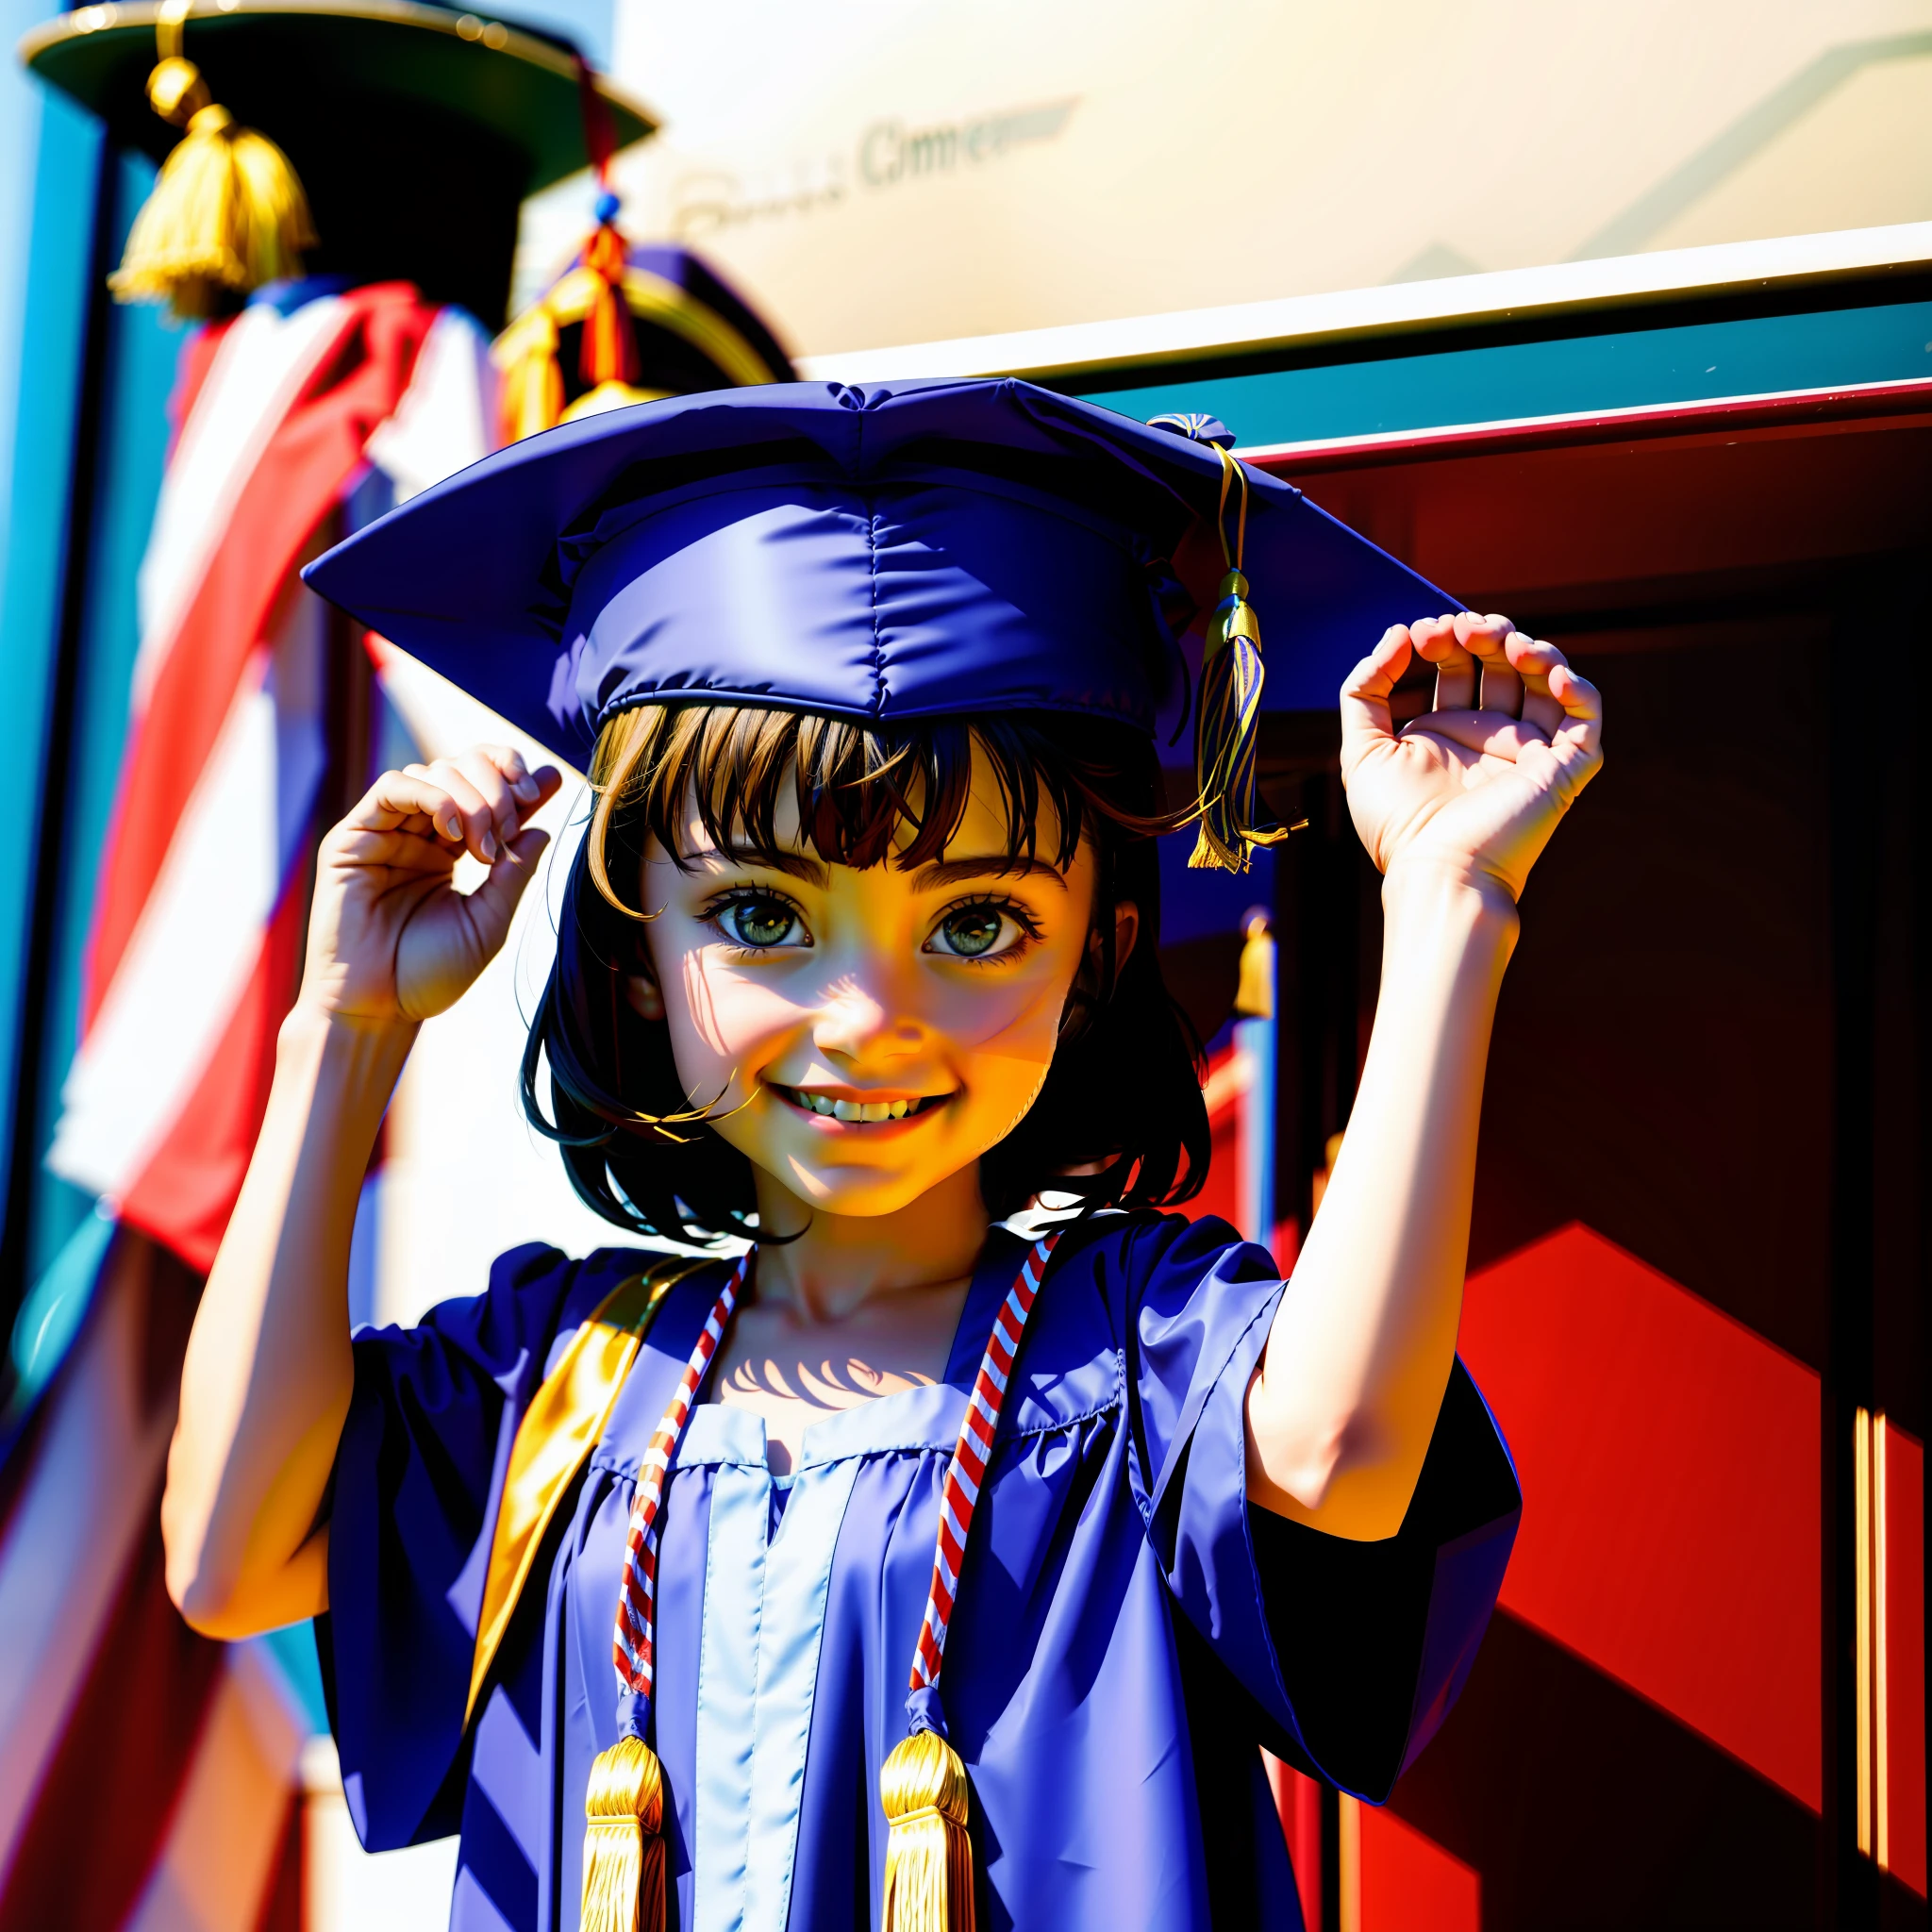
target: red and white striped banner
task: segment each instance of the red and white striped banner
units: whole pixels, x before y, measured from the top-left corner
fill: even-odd
[[[481,331],[466,318],[425,305],[407,285],[388,284],[312,300],[289,314],[260,304],[194,341],[185,355],[178,431],[141,579],[142,635],[125,761],[101,877],[87,966],[81,1039],[49,1165],[199,1268],[208,1266],[231,1208],[266,1099],[276,1029],[292,995],[319,788],[328,762],[329,620],[292,573],[328,537],[343,492],[379,458],[403,495],[482,455],[488,412]]]

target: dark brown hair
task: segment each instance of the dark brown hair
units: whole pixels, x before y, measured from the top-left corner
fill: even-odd
[[[703,1119],[708,1098],[682,1091],[664,1024],[643,1020],[625,999],[625,976],[642,971],[644,910],[630,902],[652,838],[683,866],[684,824],[693,800],[707,838],[732,858],[771,863],[783,853],[775,824],[789,788],[805,841],[827,864],[917,866],[941,856],[966,811],[977,745],[1003,795],[1009,857],[1070,865],[1083,837],[1091,840],[1098,864],[1092,947],[1070,991],[1058,1046],[1041,1091],[1024,1119],[981,1160],[981,1191],[995,1218],[1014,1211],[1043,1188],[1065,1189],[1093,1205],[1160,1206],[1190,1198],[1203,1184],[1210,1150],[1197,1041],[1158,970],[1158,870],[1153,835],[1165,827],[1156,754],[1143,736],[1110,721],[1047,713],[873,724],[794,710],[689,702],[634,708],[605,724],[591,768],[593,811],[568,881],[554,967],[530,1029],[523,1068],[524,1107],[533,1124],[558,1143],[576,1192],[598,1213],[630,1231],[692,1241],[756,1231],[751,1164]],[[1114,959],[1115,908],[1129,901],[1140,912],[1139,939],[1124,963]],[[538,1093],[542,1070],[551,1094],[547,1115]],[[1044,825],[1054,849],[1035,852]]]

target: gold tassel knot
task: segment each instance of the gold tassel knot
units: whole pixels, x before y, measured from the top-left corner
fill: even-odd
[[[968,1824],[968,1787],[964,1764],[949,1743],[934,1731],[923,1729],[910,1734],[887,1757],[879,1774],[882,1805],[888,1823],[881,1932],[975,1932],[973,1857]]]
[[[217,312],[225,299],[301,273],[303,251],[317,243],[305,193],[287,158],[274,142],[254,130],[237,125],[226,109],[213,102],[198,68],[177,53],[165,51],[147,82],[150,103],[160,116],[186,130],[161,165],[154,189],[132,226],[121,266],[108,282],[118,300],[166,302],[178,319],[203,319]]]
[[[664,1783],[658,1756],[640,1739],[626,1736],[594,1758],[587,1790],[580,1932],[663,1932],[666,1924],[665,1847],[662,1835]]]

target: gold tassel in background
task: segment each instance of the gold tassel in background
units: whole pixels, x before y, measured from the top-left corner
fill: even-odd
[[[664,1790],[661,1767],[656,1753],[641,1740],[626,1736],[593,1760],[586,1796],[586,1823],[580,1932],[663,1932],[666,1924],[665,1848],[662,1833]]]
[[[558,358],[558,338],[557,323],[546,305],[540,303],[508,329],[492,347],[492,359],[501,375],[499,404],[502,440],[508,444],[556,425],[564,412],[565,387]]]
[[[975,1932],[974,1868],[968,1821],[968,1790],[965,1768],[956,1751],[934,1731],[922,1729],[911,1734],[891,1751],[880,1771],[881,1800],[889,1824],[880,1932]]]
[[[667,391],[639,388],[638,351],[628,288],[627,246],[614,221],[618,199],[607,191],[598,202],[598,224],[568,272],[529,308],[510,323],[492,346],[491,358],[501,376],[499,416],[502,441],[512,442],[557,425],[609,409],[658,399]],[[567,388],[559,361],[560,330],[581,323],[577,367],[581,391],[575,402],[566,404]]]
[[[203,319],[217,313],[224,300],[301,273],[303,250],[317,243],[303,189],[283,151],[258,132],[236,125],[226,109],[214,103],[197,67],[179,54],[185,4],[172,0],[157,21],[160,57],[148,80],[148,97],[157,112],[187,132],[162,163],[153,191],[132,226],[121,267],[109,279],[114,294],[123,301],[166,302],[177,319]]]

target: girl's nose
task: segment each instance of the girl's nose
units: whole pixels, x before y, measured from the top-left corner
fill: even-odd
[[[916,1021],[903,1012],[895,1013],[876,989],[851,980],[829,990],[813,1028],[814,1042],[823,1052],[848,1059],[860,1059],[882,1051],[898,1052],[918,1041],[921,1030]]]

